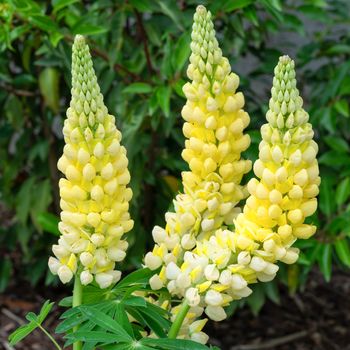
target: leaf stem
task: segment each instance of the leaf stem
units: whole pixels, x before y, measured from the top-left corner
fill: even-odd
[[[42,325],[38,324],[38,327],[42,330],[55,346],[58,350],[62,350],[62,349],[58,343],[56,341],[50,334]]]
[[[82,285],[80,279],[80,274],[77,272],[75,276],[73,294],[73,301],[72,306],[75,307],[80,306],[82,303],[82,293],[83,295]],[[81,350],[82,348],[82,343],[79,341],[78,341],[73,344],[73,350]],[[73,332],[75,332],[78,330],[79,326],[75,326],[77,327],[74,327]]]
[[[184,300],[180,309],[169,331],[168,336],[169,339],[176,339],[177,336],[184,320],[190,308],[186,300]]]

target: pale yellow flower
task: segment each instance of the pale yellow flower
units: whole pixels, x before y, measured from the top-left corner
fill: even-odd
[[[194,271],[191,276],[181,267],[187,254],[195,248],[198,241],[209,238],[225,224],[232,224],[234,218],[240,212],[237,203],[245,197],[245,190],[240,184],[243,175],[251,169],[251,161],[241,159],[241,154],[250,144],[249,136],[243,133],[250,120],[248,114],[243,110],[244,98],[242,93],[236,91],[239,84],[239,77],[232,72],[227,58],[223,57],[216,38],[210,13],[202,6],[198,6],[193,23],[190,63],[187,72],[190,81],[182,88],[188,100],[182,110],[182,115],[185,121],[183,131],[186,138],[185,148],[181,155],[189,165],[190,170],[182,173],[184,192],[178,195],[174,202],[175,211],[166,213],[166,225],[165,229],[156,226],[153,231],[153,237],[156,244],[152,252],[147,253],[145,257],[145,265],[154,270],[161,267],[160,273],[152,277],[150,282],[153,289],[158,289],[166,286],[171,293],[184,296],[186,288],[192,284],[194,276],[199,271]]]
[[[128,162],[125,148],[120,144],[121,136],[115,125],[115,118],[109,114],[105,105],[97,81],[88,47],[83,37],[79,35],[75,38],[73,46],[72,63],[72,97],[63,129],[65,143],[63,155],[58,162],[58,168],[66,176],[59,181],[61,199],[60,203],[62,211],[59,226],[61,234],[58,244],[53,246],[53,252],[56,258],[50,257],[49,266],[52,272],[58,275],[63,283],[69,282],[75,273],[80,273],[81,282],[85,285],[90,283],[94,280],[104,289],[120,278],[120,271],[114,270],[116,263],[124,259],[128,243],[123,238],[123,234],[131,230],[133,226],[128,210],[132,192],[127,186],[130,180],[130,175],[127,168]]]

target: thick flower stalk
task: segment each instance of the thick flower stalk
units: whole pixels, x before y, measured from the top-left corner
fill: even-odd
[[[153,289],[167,287],[172,294],[184,296],[188,287],[197,284],[197,273],[189,274],[184,270],[180,270],[186,256],[195,248],[198,242],[215,234],[216,230],[227,224],[233,224],[233,219],[240,211],[235,205],[244,198],[244,190],[240,184],[242,177],[251,169],[251,161],[240,159],[241,153],[250,145],[250,137],[242,133],[250,120],[248,114],[243,110],[244,98],[242,92],[236,92],[239,82],[238,76],[232,72],[227,58],[223,57],[216,38],[210,13],[202,6],[198,6],[193,23],[190,63],[187,73],[191,82],[184,85],[183,89],[187,101],[181,113],[185,121],[183,128],[184,135],[187,138],[182,156],[189,165],[190,171],[182,173],[184,193],[178,195],[174,202],[175,211],[166,213],[166,229],[156,226],[153,231],[153,237],[156,243],[154,249],[145,256],[145,265],[152,269],[161,268],[160,272],[151,278],[150,283]]]
[[[82,285],[90,284],[94,279],[101,288],[105,288],[120,279],[120,271],[114,270],[116,263],[124,259],[128,244],[123,238],[123,234],[131,230],[133,226],[128,210],[132,192],[127,186],[130,180],[129,172],[127,168],[128,162],[125,149],[120,143],[122,134],[116,129],[114,117],[108,113],[97,81],[88,47],[83,37],[79,35],[75,39],[73,46],[72,63],[72,97],[64,125],[63,132],[66,145],[62,156],[58,162],[58,169],[66,176],[59,181],[61,199],[60,204],[62,210],[59,228],[61,235],[57,245],[52,246],[55,257],[49,258],[49,266],[52,273],[57,274],[63,283],[69,282],[75,274],[79,274]]]
[[[316,158],[318,146],[312,139],[313,133],[308,114],[302,108],[302,100],[296,85],[294,62],[287,56],[283,56],[276,67],[266,124],[261,127],[262,140],[259,147],[259,158],[254,165],[255,178],[251,179],[248,184],[249,197],[243,210],[234,221],[235,230],[219,229],[210,237],[197,241],[196,248],[184,255],[184,262],[179,268],[173,263],[168,264],[166,274],[173,284],[181,278],[182,286],[186,288],[185,296],[190,306],[204,306],[208,317],[217,321],[223,320],[226,316],[224,308],[233,300],[248,296],[252,291],[247,285],[258,281],[267,282],[274,278],[278,270],[276,262],[280,261],[289,264],[296,262],[299,251],[291,245],[298,239],[307,239],[315,233],[316,226],[305,223],[305,219],[313,214],[317,207],[317,197],[320,181],[318,165]]]

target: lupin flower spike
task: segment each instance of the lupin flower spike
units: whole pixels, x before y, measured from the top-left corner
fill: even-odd
[[[227,58],[223,57],[216,39],[210,12],[203,6],[198,6],[194,18],[192,37],[190,63],[187,72],[190,81],[182,87],[187,101],[181,113],[185,121],[183,131],[187,139],[182,156],[189,165],[190,170],[182,173],[184,193],[177,196],[174,202],[175,212],[166,212],[166,229],[156,226],[153,230],[153,237],[156,243],[154,250],[145,255],[145,265],[153,270],[161,267],[161,271],[150,279],[151,287],[156,290],[166,286],[172,295],[183,297],[192,293],[195,300],[201,300],[196,285],[199,277],[203,275],[203,267],[207,261],[195,262],[196,270],[188,273],[192,266],[186,259],[192,256],[197,245],[203,240],[209,239],[224,225],[233,224],[233,220],[240,211],[235,205],[245,197],[245,190],[240,184],[243,175],[251,169],[251,162],[240,158],[242,152],[247,149],[250,143],[250,137],[242,133],[251,119],[243,109],[245,96],[240,92],[236,92],[240,78],[232,72]],[[199,338],[204,339],[205,335],[201,334]]]
[[[168,284],[171,266],[181,267],[183,261],[184,251],[191,251],[196,245],[197,240],[213,235],[224,223],[230,224],[239,211],[234,207],[244,196],[244,191],[239,184],[243,175],[251,169],[250,161],[240,160],[240,154],[249,146],[250,140],[248,135],[243,135],[242,131],[249,124],[249,115],[243,110],[244,98],[242,92],[236,92],[239,81],[238,75],[232,73],[228,60],[223,56],[216,40],[210,13],[202,6],[198,6],[194,18],[191,48],[190,64],[187,73],[192,82],[184,85],[183,90],[187,98],[187,102],[182,111],[182,115],[185,120],[183,130],[187,139],[182,156],[188,162],[190,170],[182,174],[184,193],[177,196],[175,202],[175,212],[166,213],[166,229],[156,226],[153,231],[153,237],[156,243],[155,248],[145,256],[145,265],[154,270],[163,264],[162,271],[151,279],[152,288],[158,289],[164,286],[176,294],[184,290],[184,285],[181,280]],[[184,275],[184,279],[192,278]]]
[[[72,59],[72,97],[64,125],[63,132],[66,145],[62,156],[58,162],[58,169],[66,176],[59,181],[61,199],[60,204],[62,210],[59,228],[61,235],[57,245],[52,246],[55,257],[49,258],[49,266],[52,273],[57,274],[63,283],[69,282],[75,274],[80,274],[81,284],[86,285],[91,283],[94,279],[101,288],[105,288],[120,279],[120,271],[114,270],[116,262],[123,261],[128,244],[121,236],[134,227],[128,211],[132,192],[127,186],[130,180],[129,172],[127,168],[128,162],[125,148],[120,145],[121,133],[116,129],[114,117],[108,113],[97,81],[88,47],[83,36],[77,35],[74,41]]]
[[[317,209],[317,196],[319,192],[320,179],[317,158],[318,146],[313,139],[312,125],[308,123],[309,115],[302,107],[303,102],[296,85],[294,62],[287,56],[281,56],[276,67],[271,92],[272,96],[269,103],[269,110],[266,116],[268,123],[261,127],[262,140],[259,146],[259,158],[254,165],[254,172],[258,179],[251,179],[247,186],[250,196],[247,200],[243,213],[238,216],[235,223],[239,250],[244,250],[255,256],[249,264],[257,271],[258,280],[269,280],[275,275],[268,272],[267,263],[279,260],[288,264],[294,263],[298,258],[298,249],[290,247],[298,238],[306,239],[312,236],[316,231],[316,226],[304,223],[306,217],[311,216]]]

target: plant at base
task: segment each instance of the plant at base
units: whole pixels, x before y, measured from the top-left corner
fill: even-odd
[[[128,162],[125,148],[120,145],[121,133],[116,129],[114,116],[109,115],[99,88],[88,47],[83,37],[77,34],[73,45],[72,64],[72,98],[64,125],[63,132],[66,143],[62,157],[58,160],[58,168],[66,176],[59,181],[61,201],[61,221],[58,226],[62,235],[57,244],[53,246],[53,252],[56,258],[50,257],[49,266],[52,273],[57,274],[63,283],[69,282],[74,274],[78,274],[83,285],[91,283],[94,279],[101,288],[106,288],[120,279],[121,272],[114,270],[115,263],[124,259],[128,244],[122,237],[124,233],[129,231],[134,226],[128,211],[132,192],[127,186],[130,180],[129,172],[127,168]]]
[[[254,172],[259,179],[250,180],[248,186],[249,196],[243,210],[233,221],[223,220],[221,211],[217,211],[210,217],[216,229],[205,231],[207,217],[199,217],[202,230],[191,240],[191,245],[185,246],[184,237],[189,234],[181,229],[186,221],[187,214],[194,211],[195,205],[178,206],[178,197],[175,202],[176,214],[166,214],[167,224],[165,231],[157,226],[152,233],[157,244],[152,253],[148,253],[145,258],[146,265],[154,269],[163,265],[158,275],[153,276],[150,282],[152,288],[157,289],[166,286],[170,293],[179,297],[185,297],[183,304],[189,307],[202,307],[209,318],[218,321],[226,319],[225,307],[232,301],[248,296],[252,291],[247,285],[259,281],[265,282],[272,280],[278,271],[277,260],[291,265],[298,259],[298,249],[291,247],[297,238],[308,238],[316,232],[315,226],[304,223],[306,217],[311,216],[317,208],[316,198],[320,181],[316,156],[318,148],[314,141],[312,128],[308,121],[308,115],[302,108],[302,100],[296,87],[294,63],[288,56],[282,56],[275,70],[275,74],[267,118],[268,122],[262,127],[259,159],[254,163]],[[217,178],[216,166],[211,168],[211,173],[206,173],[206,159],[201,163],[195,155],[199,154],[205,158],[207,154],[204,149],[208,143],[199,143],[194,136],[211,134],[212,106],[224,113],[215,120],[215,136],[220,147],[220,140],[216,134],[232,111],[227,111],[226,103],[221,102],[225,99],[211,96],[214,90],[215,81],[210,80],[206,91],[203,83],[197,91],[190,85],[185,85],[184,89],[186,96],[190,101],[184,108],[184,119],[193,121],[198,113],[194,106],[187,114],[187,105],[198,106],[207,112],[202,115],[204,127],[199,131],[186,122],[184,127],[185,135],[196,139],[187,141],[184,157],[189,160],[192,173],[183,176],[185,194],[190,179],[192,194],[204,199],[202,188],[196,188],[203,171],[206,175],[203,187],[212,186],[213,178]],[[195,16],[192,50],[208,57],[207,48],[217,46],[207,42],[210,37],[204,28],[208,27],[206,21],[211,16],[200,5]],[[192,54],[188,77],[195,79],[193,85],[199,81],[207,81],[200,75],[203,62]],[[241,124],[232,119],[229,137],[235,135],[234,130],[242,132]],[[233,224],[236,227],[232,230],[222,224]],[[176,243],[169,250],[169,242],[172,238]],[[236,121],[240,113],[235,110]],[[200,35],[198,40],[197,31],[198,27]],[[217,221],[221,223],[220,227],[216,226]],[[207,97],[203,102],[201,96]]]

